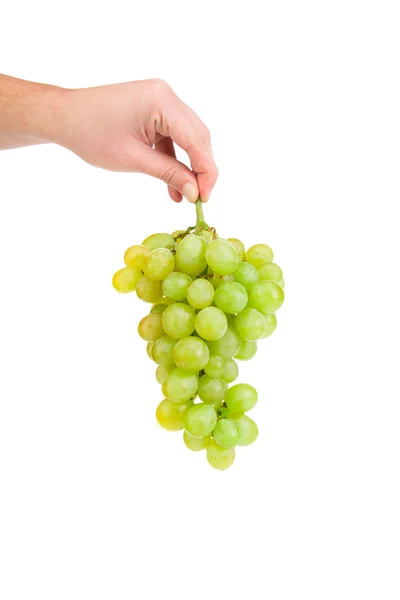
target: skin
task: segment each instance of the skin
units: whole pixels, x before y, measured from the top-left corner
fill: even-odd
[[[209,131],[196,114],[180,100],[167,83],[159,79],[154,79],[82,89],[68,89],[20,80],[0,74],[0,150],[9,149],[44,143],[54,143],[67,148],[91,165],[112,171],[139,172],[158,178],[167,184],[170,197],[176,202],[180,202],[183,196],[193,203],[200,197],[203,202],[207,202],[218,176],[218,171],[212,155]],[[188,153],[192,170],[175,158],[174,143]]]

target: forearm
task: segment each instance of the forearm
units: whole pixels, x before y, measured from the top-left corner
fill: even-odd
[[[58,100],[60,88],[54,86],[30,82],[18,79],[0,74],[0,150],[22,147],[52,141],[52,133],[56,128],[60,118],[60,109]]]

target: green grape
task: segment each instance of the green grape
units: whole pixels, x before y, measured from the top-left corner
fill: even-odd
[[[249,291],[254,284],[259,280],[259,275],[255,267],[249,263],[245,262],[241,262],[233,274],[234,280],[240,284],[248,291]]]
[[[218,340],[209,342],[208,344],[210,351],[211,355],[216,355],[221,357],[225,360],[233,357],[239,350],[241,343],[241,341],[234,327],[229,326],[225,334]]]
[[[213,438],[209,443],[207,447],[207,459],[210,465],[214,468],[222,471],[228,468],[233,464],[235,457],[235,448],[229,448],[229,449],[221,447]]]
[[[268,262],[272,262],[273,258],[273,253],[272,249],[268,246],[264,244],[258,244],[253,246],[247,250],[245,261],[253,265],[257,270],[263,265]]]
[[[208,280],[210,281],[214,288],[216,288],[221,284],[225,282],[230,282],[234,279],[232,274],[224,276],[213,273],[209,268],[208,273]]]
[[[247,308],[236,316],[235,323],[236,330],[240,337],[248,341],[255,341],[264,337],[266,329],[266,324],[264,316],[260,312],[253,308]]]
[[[211,434],[217,422],[217,414],[214,408],[210,405],[201,403],[202,404],[196,404],[187,411],[185,421],[185,431],[191,436],[197,438],[203,438]]]
[[[266,332],[263,338],[269,337],[275,331],[277,324],[277,319],[275,314],[273,313],[265,313],[264,316],[266,324]]]
[[[147,247],[150,252],[156,249],[161,248],[168,248],[173,247],[175,241],[172,235],[165,233],[157,233],[159,234],[154,234],[147,237],[142,243],[143,246]]]
[[[248,360],[252,358],[256,353],[257,349],[257,343],[254,341],[243,340],[240,347],[239,351],[235,356],[236,359],[241,360]]]
[[[163,382],[162,389],[164,396],[173,402],[178,403],[186,402],[196,394],[198,386],[198,376],[195,374],[187,372],[179,368],[174,368],[167,376]]]
[[[212,231],[202,230],[200,235],[206,242],[207,243],[208,243],[214,239],[214,234]]]
[[[159,365],[156,370],[156,380],[161,386],[166,377],[175,367],[173,366],[163,366]]]
[[[127,249],[124,256],[124,261],[127,267],[131,268],[136,268],[144,272],[145,260],[149,252],[149,249],[144,246],[140,245],[136,245]]]
[[[185,234],[185,230],[176,230],[171,234],[174,239],[177,240],[178,238],[182,238],[182,235]]]
[[[182,303],[175,303],[168,307],[162,314],[162,322],[164,331],[172,338],[179,339],[189,336],[194,331],[195,325],[195,313],[192,307]]]
[[[190,401],[182,404],[176,404],[165,398],[158,406],[156,412],[156,417],[159,424],[165,429],[169,431],[178,431],[184,429],[185,419],[186,415],[189,409],[193,406],[193,402]]]
[[[164,366],[170,366],[174,365],[173,354],[173,349],[178,340],[171,339],[169,336],[165,335],[155,340],[152,350],[152,358],[157,365]]]
[[[222,375],[222,377],[226,383],[230,383],[237,379],[239,372],[238,366],[234,359],[230,358],[224,361],[224,371]]]
[[[256,423],[250,418],[247,415],[242,414],[236,415],[229,417],[234,420],[240,432],[240,440],[238,444],[240,446],[247,446],[253,443],[257,439],[258,435],[258,427]]]
[[[190,285],[187,291],[187,299],[189,303],[193,308],[198,309],[202,309],[208,307],[212,302],[214,298],[214,287],[208,280],[204,279],[195,279]]]
[[[214,301],[217,307],[221,309],[224,312],[230,314],[236,314],[242,311],[246,307],[248,300],[248,295],[246,289],[240,284],[236,282],[224,282],[219,285],[215,291]]]
[[[116,272],[113,277],[112,282],[113,287],[120,293],[128,293],[134,291],[138,284],[142,278],[142,274],[140,270],[125,267]]]
[[[159,304],[160,303],[168,306],[175,303],[176,302],[173,298],[169,297],[163,296],[160,300]],[[155,306],[154,304],[153,306]]]
[[[279,283],[282,288],[286,287],[285,286],[285,282],[283,276],[281,280]]]
[[[175,258],[177,267],[183,272],[191,276],[198,276],[206,267],[206,261],[205,256],[207,244],[203,238],[194,234],[190,234],[185,237],[180,244],[177,249]]]
[[[174,257],[170,251],[165,248],[158,248],[149,253],[146,258],[145,268],[144,270],[146,278],[156,281],[161,281],[174,270],[175,262]]]
[[[221,357],[217,356],[211,356],[207,364],[204,368],[205,373],[211,377],[216,378],[220,377],[223,375],[225,368],[225,362]]]
[[[210,433],[207,437],[197,438],[191,436],[184,430],[183,436],[184,442],[188,449],[195,451],[201,451],[207,447],[212,437]]]
[[[154,305],[153,305],[150,311],[151,314],[158,313],[162,313],[166,309],[168,305],[163,303],[159,303]]]
[[[227,383],[221,378],[213,378],[206,374],[201,377],[200,378],[197,392],[199,397],[203,402],[207,404],[216,405],[221,402],[224,398],[227,388]]]
[[[266,263],[259,269],[258,273],[259,277],[259,281],[269,280],[274,281],[278,283],[282,280],[282,271],[280,267],[271,261],[270,263]]]
[[[161,284],[157,281],[152,281],[146,277],[142,277],[138,283],[136,287],[136,293],[138,297],[142,300],[146,302],[152,303],[156,303],[160,301],[162,297],[161,288]]]
[[[239,262],[239,256],[234,246],[225,240],[221,239],[216,239],[209,243],[207,246],[205,255],[207,263],[213,272],[219,275],[229,275],[235,271]]]
[[[245,252],[245,247],[243,243],[239,240],[235,238],[227,238],[227,241],[232,244],[235,248],[238,254],[240,262],[244,260]]]
[[[234,413],[241,413],[249,411],[256,405],[258,398],[257,392],[253,386],[244,383],[242,384],[237,384],[229,388],[225,396],[225,402],[229,410]]]
[[[218,340],[226,333],[228,326],[227,318],[223,311],[216,307],[208,307],[202,310],[195,316],[195,328],[198,334],[204,339],[210,341]]]
[[[179,272],[172,272],[166,276],[162,284],[162,288],[163,292],[166,296],[171,298],[177,301],[181,301],[186,299],[188,289],[192,282],[192,280],[187,274]]]
[[[152,359],[152,352],[153,342],[148,342],[146,346],[146,351],[150,359]]]
[[[144,317],[140,322],[138,328],[138,332],[141,338],[148,342],[154,342],[163,335],[162,320],[162,314],[158,313],[153,313]]]
[[[197,372],[203,369],[208,362],[209,358],[209,350],[207,344],[201,339],[197,337],[191,336],[180,339],[175,346],[173,350],[173,358],[176,365],[181,368],[189,372]]]
[[[254,308],[263,313],[274,313],[281,307],[284,301],[284,292],[280,285],[273,281],[260,281],[254,285],[250,292],[248,306]]]
[[[217,421],[217,423],[213,431],[213,436],[215,441],[221,446],[225,448],[232,448],[238,444],[240,440],[240,431],[238,427],[235,422],[229,419],[223,418]]]

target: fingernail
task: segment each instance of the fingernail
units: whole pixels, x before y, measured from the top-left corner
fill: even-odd
[[[197,200],[198,196],[198,192],[194,186],[190,183],[186,183],[183,187],[182,192],[185,198],[190,202],[195,203]]]

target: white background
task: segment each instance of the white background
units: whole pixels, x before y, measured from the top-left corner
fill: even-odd
[[[399,160],[400,156],[399,23],[396,1],[274,2],[70,2],[63,4],[40,1],[6,3],[3,8],[0,42],[0,71],[24,78],[73,88],[152,77],[163,77],[209,126],[221,176],[205,215],[222,236],[237,236],[247,244],[270,243],[285,274],[287,299],[275,334],[261,345],[253,362],[241,364],[241,379],[257,386],[261,400],[252,415],[261,427],[257,444],[238,450],[236,464],[223,474],[209,468],[204,454],[189,453],[178,434],[169,434],[156,426],[154,412],[161,395],[136,326],[147,307],[133,296],[116,295],[110,283],[127,247],[158,231],[171,231],[194,223],[194,207],[171,203],[163,183],[140,175],[114,174],[94,169],[63,149],[49,146],[0,153],[0,304],[0,504],[1,600],[203,598],[265,600],[396,599],[400,598],[399,387]]]

